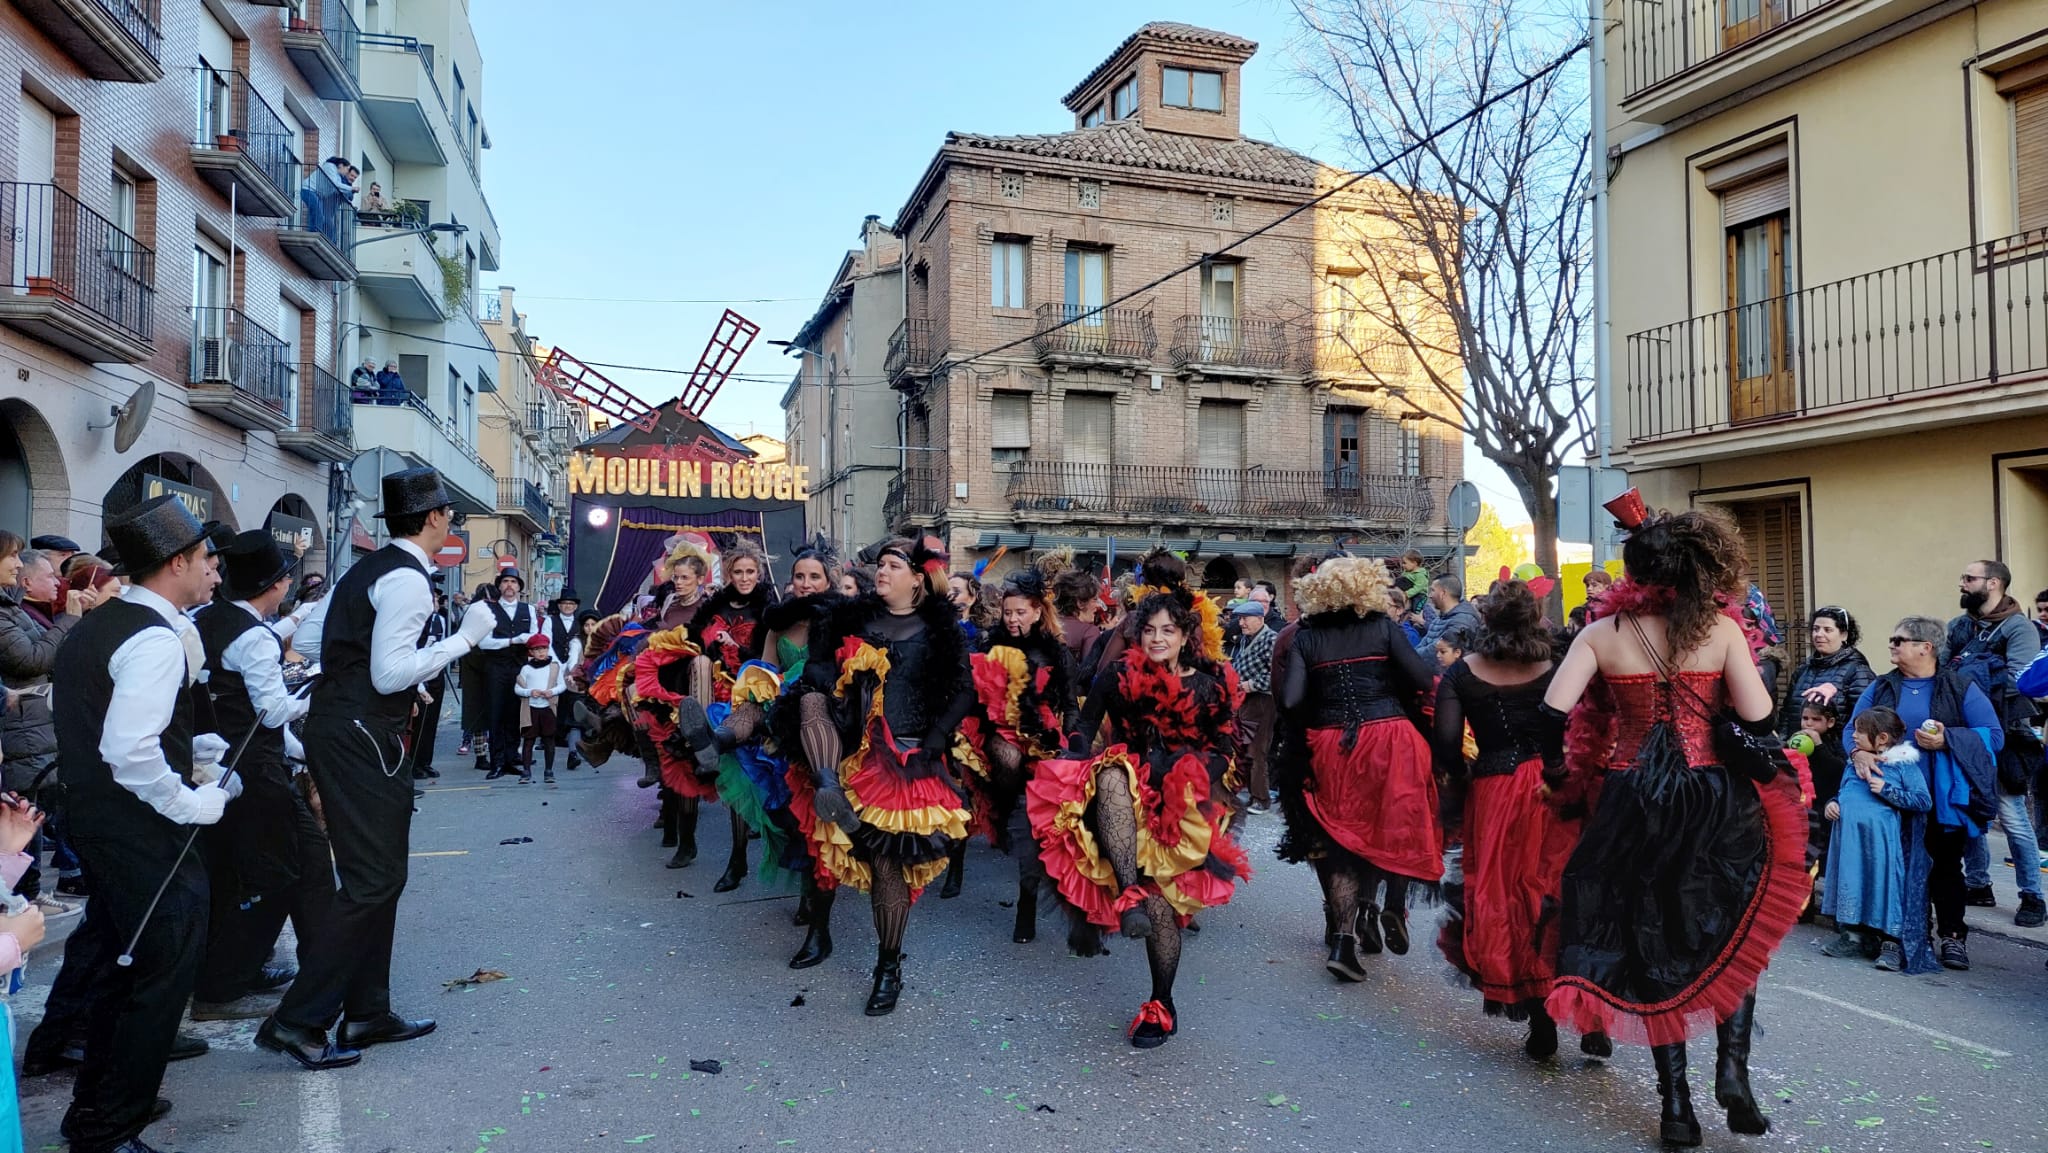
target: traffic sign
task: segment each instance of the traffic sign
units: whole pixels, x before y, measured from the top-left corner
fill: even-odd
[[[466,533],[452,529],[445,542],[434,555],[433,560],[437,566],[445,568],[454,568],[462,566],[470,556]]]
[[[1460,481],[1450,490],[1447,511],[1451,529],[1461,541],[1466,533],[1474,526],[1479,518],[1481,509],[1481,495],[1477,486],[1469,481]]]

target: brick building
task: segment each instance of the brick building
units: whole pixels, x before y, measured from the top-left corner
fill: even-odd
[[[1382,556],[1413,545],[1438,556],[1455,547],[1445,525],[1444,494],[1461,476],[1461,444],[1450,427],[1413,417],[1425,398],[1398,400],[1404,368],[1382,341],[1360,336],[1357,253],[1338,238],[1371,234],[1372,184],[1359,184],[1224,254],[1227,245],[1299,208],[1346,174],[1240,132],[1240,68],[1258,46],[1235,35],[1157,22],[1135,32],[1064,98],[1074,130],[1026,137],[950,133],[899,213],[894,230],[905,246],[905,317],[888,346],[884,371],[900,394],[904,456],[885,508],[891,527],[936,526],[960,558],[1007,544],[1014,554],[1061,545],[1128,556],[1157,541],[1188,552],[1213,588],[1245,576],[1281,582],[1295,555],[1316,555],[1339,543]],[[1147,284],[1137,298],[1103,307]]]
[[[357,97],[347,6],[333,0],[324,21],[314,0],[307,9],[149,0],[22,0],[0,7],[0,74],[7,86],[0,139],[0,525],[23,534],[59,532],[95,547],[104,521],[152,491],[177,491],[206,514],[242,528],[312,525],[310,568],[324,564],[330,464],[352,456],[350,411],[334,377],[338,305],[343,283],[331,259],[343,254],[301,207],[300,185],[339,137],[340,105]],[[134,446],[117,452],[109,414],[146,384],[154,387],[154,409]]]

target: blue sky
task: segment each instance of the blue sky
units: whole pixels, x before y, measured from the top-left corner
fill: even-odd
[[[485,113],[494,145],[484,161],[486,190],[504,235],[504,268],[484,282],[513,284],[536,337],[590,361],[691,369],[726,303],[763,326],[761,339],[712,407],[709,418],[732,433],[783,432],[779,398],[796,365],[765,340],[790,338],[813,310],[868,213],[890,223],[948,130],[1000,133],[1054,132],[1072,127],[1059,98],[1138,26],[1156,18],[1192,23],[1250,37],[1262,46],[1244,71],[1243,130],[1341,165],[1347,159],[1338,125],[1292,73],[1293,12],[1277,0],[1181,0],[1166,6],[1039,0],[1026,4],[780,2],[729,4],[697,0],[472,0],[471,15],[484,59]],[[1467,471],[1511,524],[1520,505],[1502,476],[1468,451]],[[676,394],[682,378],[606,370],[618,383],[654,401]]]

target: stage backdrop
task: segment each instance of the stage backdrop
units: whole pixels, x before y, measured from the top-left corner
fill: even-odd
[[[810,481],[807,468],[757,463],[751,450],[732,438],[667,406],[661,424],[649,432],[624,424],[581,444],[569,461],[572,524],[569,558],[569,583],[584,597],[584,604],[605,615],[615,612],[647,588],[653,564],[669,539],[682,532],[708,538],[716,551],[743,537],[759,544],[772,556],[770,578],[778,586],[787,579],[788,557],[807,537],[803,514]]]

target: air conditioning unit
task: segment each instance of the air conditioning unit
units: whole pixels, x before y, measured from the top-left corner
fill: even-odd
[[[201,339],[199,379],[203,382],[234,383],[239,380],[242,368],[242,349],[236,341],[227,337],[205,337]]]

